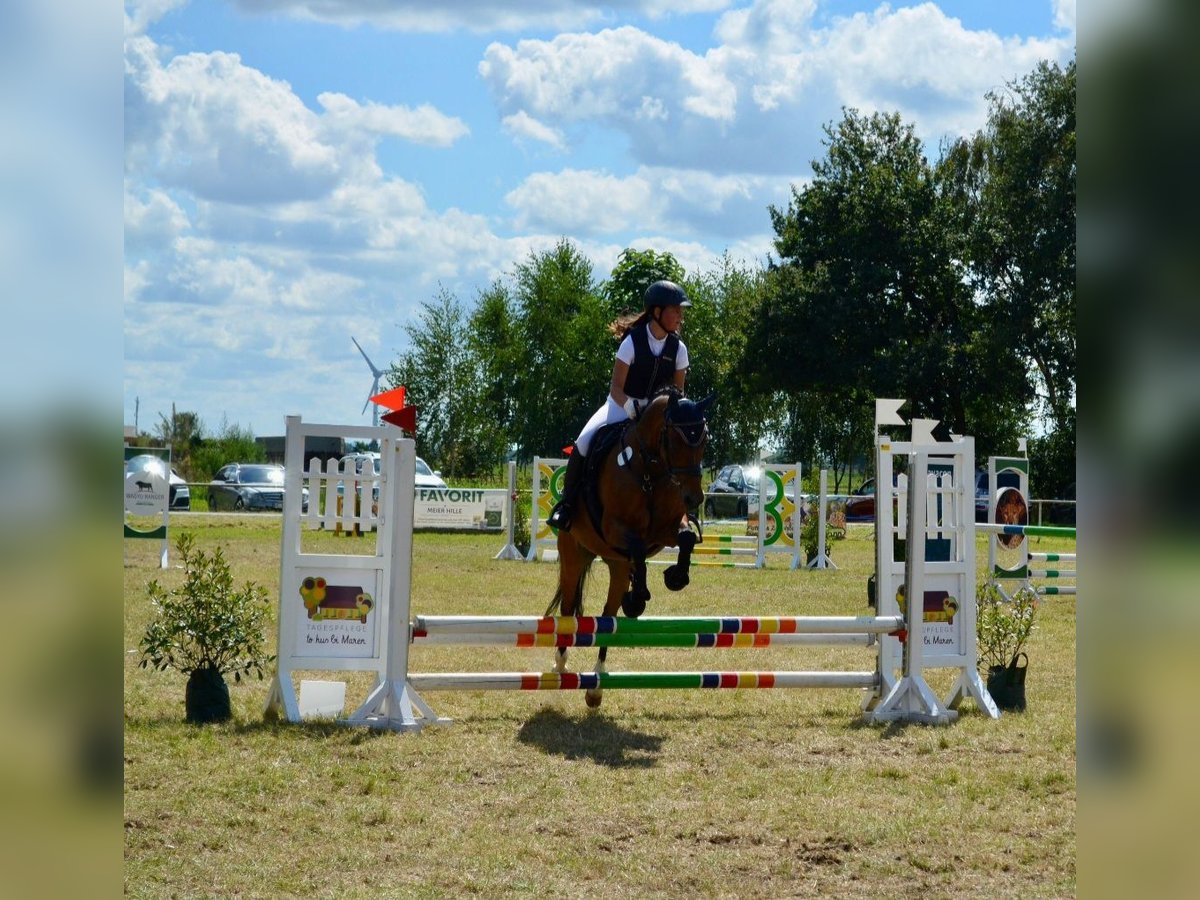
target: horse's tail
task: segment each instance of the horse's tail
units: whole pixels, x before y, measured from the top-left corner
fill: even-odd
[[[580,572],[576,586],[576,609],[574,615],[583,615],[583,594],[585,581],[590,571],[593,560],[589,560]],[[556,615],[560,610],[563,597],[561,585],[556,591],[549,605],[543,615],[547,616]]]

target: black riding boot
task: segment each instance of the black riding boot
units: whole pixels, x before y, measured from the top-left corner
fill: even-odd
[[[569,531],[583,480],[583,473],[586,463],[584,455],[575,447],[569,457],[563,479],[563,485],[560,499],[552,511],[548,521],[549,525],[561,531]]]

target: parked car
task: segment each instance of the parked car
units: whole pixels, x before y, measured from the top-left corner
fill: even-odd
[[[141,454],[126,460],[125,467],[126,475],[139,472],[152,472],[169,481],[169,509],[179,511],[189,511],[191,507],[190,500],[190,489],[187,483],[173,468],[169,469],[165,461],[161,458],[152,454]]]
[[[275,464],[245,463],[231,463],[221,468],[208,485],[208,502],[210,510],[215,511],[223,509],[242,510],[282,510],[284,490],[284,466]],[[307,512],[309,496],[308,488],[303,489],[303,510]]]
[[[381,454],[370,450],[342,456],[341,467],[343,472],[352,472],[361,475],[368,471],[369,466],[377,476],[381,470]],[[447,489],[447,485],[437,472],[433,471],[422,458],[416,457],[415,487],[429,489]],[[377,500],[379,495],[378,484],[373,488],[373,499]],[[338,484],[338,494],[344,493],[344,485]]]
[[[845,503],[846,522],[873,522],[875,518],[875,493],[876,487],[874,478],[869,478],[857,488],[851,492]]]
[[[723,467],[708,487],[704,504],[705,517],[712,518],[747,517],[750,510],[757,508],[761,470],[758,466],[733,464]],[[788,484],[785,488],[785,496],[795,502],[794,485]],[[774,482],[768,482],[772,485],[770,497],[774,497]]]

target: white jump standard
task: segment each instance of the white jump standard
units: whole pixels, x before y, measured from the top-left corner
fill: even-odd
[[[903,527],[910,551],[907,564],[879,554],[877,616],[671,617],[415,616],[411,614],[413,499],[415,445],[394,429],[302,425],[298,417],[288,417],[278,660],[266,712],[298,722],[301,713],[291,678],[300,670],[368,670],[377,680],[366,701],[343,723],[403,731],[446,723],[421,696],[421,691],[464,690],[726,689],[853,688],[864,692],[865,719],[876,722],[898,720],[943,724],[955,720],[958,702],[971,696],[990,717],[999,714],[975,672],[973,491],[969,499],[964,486],[972,483],[973,443],[937,444],[914,423],[914,440],[903,444],[881,441],[877,449],[878,485],[892,484],[893,452],[909,457],[908,477],[900,477],[901,521],[891,523],[892,504],[881,495],[878,535],[891,550],[897,527]],[[603,646],[707,648],[759,648],[783,645],[858,646],[874,650],[874,671],[492,672],[411,673],[408,653],[414,644],[453,644],[529,647]],[[380,441],[382,472],[353,487],[363,492],[380,488],[378,510],[365,503],[360,516],[343,515],[339,522],[377,527],[375,556],[327,555],[301,552],[301,531],[338,518],[321,499],[335,496],[339,472],[302,471],[305,437],[335,435]],[[963,670],[949,700],[940,702],[923,679],[926,667],[951,667]],[[306,480],[310,491],[310,510],[301,514],[301,491]],[[900,607],[896,597],[921,598]]]

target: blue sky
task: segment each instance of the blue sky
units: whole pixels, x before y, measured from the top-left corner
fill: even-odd
[[[1075,0],[941,0],[923,3],[802,0],[529,0],[458,0],[143,0],[125,3],[124,418],[148,431],[170,407],[197,412],[211,432],[227,421],[263,435],[282,433],[286,414],[337,424],[359,424],[371,374],[350,339],[354,335],[381,368],[406,348],[405,327],[444,286],[467,304],[516,263],[566,237],[585,253],[603,279],[624,247],[668,249],[691,271],[706,271],[723,252],[751,263],[764,261],[772,240],[767,206],[786,204],[791,186],[804,184],[821,149],[822,128],[846,107],[901,112],[936,156],[939,140],[978,131],[987,117],[985,96],[1047,59],[1063,64],[1075,55]]]

